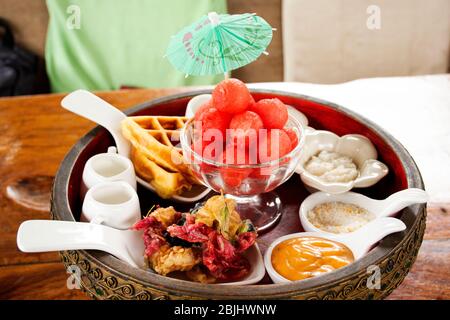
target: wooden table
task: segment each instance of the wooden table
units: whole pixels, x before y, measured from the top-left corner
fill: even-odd
[[[24,254],[16,248],[16,232],[21,222],[30,219],[49,219],[49,197],[52,180],[62,159],[71,146],[85,133],[95,125],[60,108],[60,101],[64,95],[55,94],[0,99],[0,239],[0,299],[87,299],[80,291],[67,289],[66,282],[68,276],[56,253]],[[403,284],[391,295],[389,299],[450,299],[450,272],[448,266],[450,259],[450,203],[429,205],[425,239],[416,262]],[[187,87],[175,89],[127,90],[99,93],[101,97],[118,107],[123,109],[153,98],[189,90]]]

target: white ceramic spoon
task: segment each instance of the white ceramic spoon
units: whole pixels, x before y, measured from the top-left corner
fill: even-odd
[[[98,250],[106,252],[131,265],[138,268],[145,268],[144,257],[144,242],[142,236],[142,231],[126,230],[119,230],[106,226],[98,224],[79,222],[44,220],[29,220],[22,223],[19,228],[17,235],[17,245],[20,250],[27,253],[83,249],[88,250]],[[220,285],[244,285],[258,283],[266,274],[263,259],[257,242],[244,253],[251,266],[249,274],[244,278],[238,281],[220,283]]]
[[[130,143],[122,136],[121,129],[121,121],[126,118],[125,114],[104,100],[88,91],[80,89],[73,92],[64,97],[61,102],[62,107],[76,114],[94,122],[108,130],[113,137],[117,146],[118,152],[119,154],[129,158],[130,152]]]
[[[23,252],[42,252],[85,249],[88,250],[100,250],[111,254],[137,268],[144,268],[144,242],[142,236],[142,231],[124,230],[119,230],[106,226],[97,224],[80,222],[41,220],[29,220],[22,223],[19,228],[17,235],[17,246]]]
[[[84,90],[76,90],[63,98],[61,102],[62,107],[70,111],[94,122],[102,126],[110,132],[115,141],[119,154],[129,158],[130,152],[130,144],[123,136],[121,132],[121,121],[126,118],[125,114],[107,102],[88,91]],[[208,194],[211,190],[204,186],[194,185],[191,190],[187,191],[181,195],[172,196],[172,199],[181,202],[190,203],[198,201]],[[137,181],[142,185],[151,191],[155,191],[152,185],[137,176]]]
[[[378,218],[391,216],[404,208],[413,204],[422,203],[426,203],[429,199],[428,195],[424,190],[416,188],[409,188],[395,193],[383,200],[376,200],[355,192],[347,192],[340,194],[330,194],[323,192],[316,192],[307,197],[302,203],[299,210],[300,221],[305,231],[314,232],[327,232],[314,226],[308,219],[308,212],[316,206],[322,203],[331,202],[340,202],[353,204],[365,209],[373,214]]]
[[[345,234],[334,234],[323,232],[303,232],[286,235],[275,240],[269,247],[266,252],[264,259],[266,269],[270,277],[274,283],[281,283],[292,282],[280,275],[274,268],[271,262],[271,258],[272,252],[275,246],[284,241],[289,239],[301,237],[316,237],[330,240],[344,244],[346,246],[352,251],[355,261],[363,257],[375,244],[388,235],[393,233],[402,231],[406,229],[405,225],[401,220],[389,217],[385,217],[383,218],[375,219],[354,232]]]

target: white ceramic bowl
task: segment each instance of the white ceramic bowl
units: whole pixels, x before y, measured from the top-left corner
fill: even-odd
[[[306,186],[310,187],[309,190],[318,190],[334,194],[342,193],[350,190],[355,187],[361,188],[371,186],[375,184],[388,173],[388,166],[377,160],[377,151],[369,139],[359,134],[351,134],[340,137],[332,132],[323,130],[313,130],[311,129],[307,131],[303,151],[296,172],[301,175],[301,179]],[[311,157],[324,150],[334,152],[350,157],[358,168],[359,174],[355,179],[348,182],[327,182],[305,170],[304,166]]]
[[[80,220],[84,222],[89,222],[97,224],[103,224],[116,229],[124,230],[128,229],[141,219],[140,202],[137,194],[134,188],[130,186],[127,182],[121,181],[115,181],[111,182],[102,182],[97,184],[88,190],[84,198]]]
[[[426,203],[429,199],[428,195],[424,190],[415,188],[410,188],[395,193],[383,200],[376,200],[355,192],[347,192],[340,194],[330,194],[323,192],[316,192],[305,198],[300,207],[299,212],[300,221],[304,230],[308,232],[319,232],[324,233],[325,231],[313,225],[308,218],[308,212],[316,206],[322,203],[331,202],[341,202],[355,205],[365,209],[374,214],[375,219],[392,216],[404,208],[413,204],[420,203]]]
[[[342,243],[352,251],[355,261],[363,257],[373,246],[375,244],[389,234],[402,231],[406,229],[406,225],[401,220],[389,217],[385,217],[374,220],[354,232],[345,234],[334,234],[323,232],[301,232],[282,236],[271,243],[266,252],[264,258],[264,262],[267,272],[274,283],[286,283],[292,281],[285,278],[278,273],[273,266],[271,260],[272,252],[275,247],[282,242],[289,239],[301,237],[315,237],[322,238]]]
[[[249,262],[251,266],[251,271],[247,276],[242,279],[238,281],[219,283],[221,285],[246,285],[253,284],[257,283],[262,280],[265,274],[265,267],[263,259],[261,252],[257,243],[255,241],[255,244],[246,250],[243,255]]]
[[[94,155],[86,163],[82,175],[81,193],[83,198],[88,190],[97,184],[103,182],[123,181],[129,184],[136,190],[136,177],[134,167],[131,160],[117,153],[116,147],[109,147],[107,152]]]

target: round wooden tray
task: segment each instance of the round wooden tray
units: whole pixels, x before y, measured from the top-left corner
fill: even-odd
[[[384,239],[363,258],[341,269],[322,276],[288,284],[273,284],[267,276],[259,283],[248,287],[202,284],[165,277],[151,272],[134,268],[110,255],[102,252],[82,250],[60,252],[65,267],[76,265],[81,269],[81,287],[91,298],[106,299],[188,299],[192,298],[239,299],[289,298],[300,299],[377,299],[386,297],[402,282],[416,258],[424,234],[426,215],[426,205],[415,205],[402,210],[398,215],[408,227],[404,232],[391,235]],[[256,100],[275,97],[295,107],[307,116],[312,127],[332,131],[339,135],[354,133],[362,134],[369,138],[377,148],[380,160],[389,166],[390,173],[375,186],[357,191],[378,199],[384,198],[392,193],[409,187],[424,188],[420,173],[412,158],[401,144],[378,126],[366,119],[338,105],[301,95],[276,91],[260,90],[251,90]],[[81,138],[65,157],[56,176],[52,194],[51,213],[53,219],[71,221],[78,221],[81,209],[79,193],[81,178],[85,162],[94,154],[106,152],[108,146],[113,145],[112,137],[102,127],[97,127]],[[273,239],[285,234],[302,231],[298,215],[299,206],[308,193],[296,173],[284,184],[277,189],[281,197],[284,210],[281,220],[273,229],[258,238],[258,242],[263,253]],[[183,115],[188,101],[191,97],[211,91],[197,91],[162,98],[145,103],[128,110],[127,115]],[[172,205],[180,211],[187,210],[194,205],[180,204],[161,199],[153,193],[143,188],[138,188],[142,209],[145,213],[154,203],[163,206]],[[369,268],[374,265],[378,266],[381,273],[381,289],[368,289],[367,279],[373,275]]]

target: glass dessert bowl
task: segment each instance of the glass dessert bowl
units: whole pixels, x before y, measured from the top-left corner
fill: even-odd
[[[274,190],[292,176],[299,162],[302,147],[304,143],[305,134],[303,126],[290,114],[288,120],[283,130],[288,130],[297,136],[297,144],[291,147],[289,152],[279,157],[269,157],[269,161],[259,161],[260,150],[259,145],[253,149],[254,153],[246,151],[252,155],[240,156],[238,146],[233,162],[224,161],[220,156],[216,157],[207,156],[203,151],[207,148],[197,148],[196,142],[201,134],[195,124],[194,118],[190,119],[183,128],[180,135],[180,140],[184,158],[190,165],[197,178],[204,184],[215,191],[235,200],[237,204],[237,210],[243,219],[250,219],[260,233],[275,225],[282,215],[282,206],[280,198]],[[272,136],[271,140],[276,149],[278,145],[285,143],[281,138],[276,140],[277,136]],[[215,154],[228,150],[227,146],[235,142],[225,139],[222,149]],[[260,141],[261,137],[271,136],[266,131],[266,135],[258,135],[256,142]],[[227,130],[227,137],[231,136]]]

